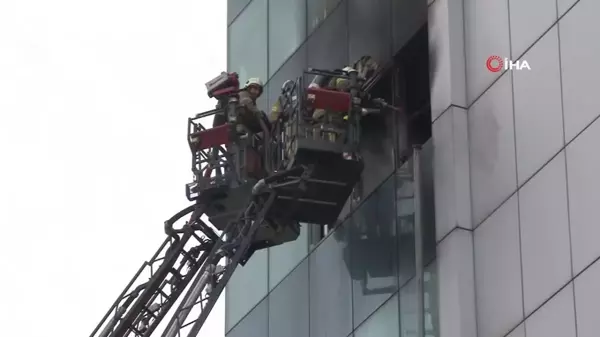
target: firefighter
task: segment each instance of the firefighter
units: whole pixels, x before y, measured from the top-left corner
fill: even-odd
[[[256,134],[266,131],[268,133],[263,135],[263,137],[269,137],[270,127],[270,123],[265,113],[258,108],[255,101],[263,94],[263,82],[258,78],[249,78],[239,93],[239,100],[240,108],[238,111],[236,131],[240,133],[245,133],[249,131]],[[262,178],[265,174],[263,162],[265,157],[263,152],[266,150],[257,144],[246,148],[246,166],[248,175],[253,178],[258,179]],[[267,130],[263,130],[265,126]]]
[[[279,98],[273,105],[271,109],[271,114],[270,112],[269,119],[271,123],[272,123],[278,120],[283,110],[280,100]]]
[[[263,131],[263,126],[267,128],[267,133],[270,132],[270,124],[266,116],[256,105],[256,100],[263,94],[263,86],[262,81],[258,78],[250,78],[246,82],[242,89],[238,93],[238,106],[235,111],[234,119],[228,121],[235,124],[235,129],[239,136],[246,136],[248,133],[259,134]],[[244,151],[246,158],[246,171],[250,177],[258,179],[262,178],[265,173],[263,162],[263,155],[264,149],[252,141],[243,143],[246,145]],[[229,118],[225,110],[228,101],[220,101],[216,108],[222,110],[214,116],[213,123],[213,128],[227,123]],[[213,152],[214,160],[217,161],[219,149],[214,147]],[[260,120],[264,122],[261,126]],[[254,139],[250,136],[249,139]]]
[[[263,94],[263,82],[258,78],[249,78],[246,82],[243,88],[239,93],[239,103],[242,108],[238,115],[238,122],[248,130],[257,133],[263,131],[260,125],[260,121],[262,121],[268,129],[270,124],[266,114],[259,109],[256,104],[256,100]]]
[[[325,87],[329,89],[343,91],[349,90],[349,81],[347,78],[335,77],[330,77],[316,76],[312,83],[309,86],[309,88],[320,88]],[[316,109],[313,113],[312,118],[316,121],[320,121],[325,115],[326,111],[322,109]],[[353,67],[348,66],[340,70],[333,71],[342,75],[347,75],[351,72],[356,71]]]
[[[354,70],[358,73],[359,83],[367,80],[372,77],[379,68],[378,64],[370,55],[364,55],[351,66],[347,66],[342,69],[337,69],[332,72],[342,75],[347,75]],[[344,91],[349,90],[349,79],[332,76],[317,75],[313,80],[309,86],[309,88],[324,88]],[[282,111],[281,102],[278,100],[273,104],[269,118],[271,122],[277,120]],[[325,111],[321,109],[317,109],[312,114],[312,119],[317,122],[321,121],[325,114]],[[348,119],[346,115],[344,119]]]
[[[347,66],[340,71],[336,69],[336,72],[340,72],[346,75],[353,71],[358,72],[359,84],[371,78],[379,68],[379,64],[369,55],[364,55],[351,66]],[[349,80],[345,78],[330,78],[326,86],[336,90],[345,91],[349,90]],[[322,110],[316,110],[313,115],[313,119],[320,120],[326,113]],[[310,85],[322,88],[323,82],[316,82],[317,78]],[[363,111],[363,115],[369,113],[372,109]],[[346,115],[343,119],[347,119]]]
[[[281,93],[279,98],[275,102],[272,106],[271,111],[269,115],[269,119],[272,124],[278,121],[284,111],[285,107],[289,106],[293,106],[296,102],[297,98],[294,91],[296,83],[292,80],[288,80],[281,86]]]
[[[370,79],[375,73],[379,68],[378,64],[371,56],[365,55],[358,60],[354,65],[353,68],[357,70],[359,78],[362,78],[366,80]]]

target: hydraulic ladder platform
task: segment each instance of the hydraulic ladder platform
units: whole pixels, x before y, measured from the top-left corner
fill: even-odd
[[[324,225],[334,223],[363,171],[363,163],[357,153],[361,112],[358,81],[355,74],[348,75],[351,86],[347,93],[324,88],[305,88],[303,77],[307,74],[327,74],[323,71],[311,70],[295,81],[284,84],[280,101],[284,110],[276,122],[259,121],[260,131],[252,130],[242,134],[236,128],[236,113],[241,107],[238,102],[239,83],[237,73],[223,73],[207,84],[208,94],[218,100],[217,108],[188,120],[188,141],[192,154],[194,181],[186,186],[186,196],[194,203],[165,222],[166,239],[151,259],[143,264],[89,337],[151,337],[183,292],[187,290],[161,335],[165,337],[196,337],[238,264],[244,265],[255,251],[294,240],[299,236],[300,222]],[[326,120],[316,123],[306,114],[317,109],[327,110]],[[213,115],[213,128],[203,127],[199,120]],[[174,224],[188,214],[191,218],[180,228],[175,228]],[[341,122],[337,115],[347,115],[347,122]],[[210,225],[201,220],[202,216],[208,217]],[[146,270],[150,277],[142,276]]]

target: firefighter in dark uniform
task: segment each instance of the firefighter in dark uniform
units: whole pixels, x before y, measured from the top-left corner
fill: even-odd
[[[239,101],[240,107],[238,115],[238,126],[242,126],[247,129],[244,131],[249,131],[253,133],[259,133],[263,131],[263,127],[266,127],[269,131],[270,124],[266,114],[257,107],[256,100],[263,94],[263,82],[258,78],[250,78],[245,84],[243,88],[239,93]],[[264,126],[260,126],[262,122]],[[239,128],[238,131],[242,131]]]
[[[250,78],[246,82],[242,89],[237,93],[237,104],[234,116],[228,117],[225,106],[228,102],[219,102],[216,108],[223,110],[215,115],[213,121],[213,128],[226,124],[228,122],[235,124],[235,130],[238,136],[245,137],[250,140],[249,146],[245,147],[246,159],[246,168],[250,177],[260,179],[265,173],[263,163],[263,149],[258,146],[258,144],[253,144],[252,138],[252,134],[259,134],[266,130],[268,138],[270,130],[270,124],[267,117],[256,105],[256,100],[263,94],[263,86],[262,81],[258,78]],[[234,119],[228,120],[230,118]]]
[[[250,78],[245,84],[238,94],[238,102],[239,106],[236,110],[238,119],[230,121],[236,123],[238,132],[243,133],[249,131],[256,133],[263,131],[260,125],[259,120],[266,122],[268,128],[268,120],[263,112],[256,106],[256,100],[263,94],[263,86],[262,81],[258,78]],[[225,113],[217,113],[213,120],[213,128],[227,123],[227,117]],[[228,104],[220,102],[217,108],[224,108],[223,104]]]
[[[239,93],[239,105],[237,119],[236,131],[241,134],[251,133],[256,134],[263,133],[263,137],[269,137],[270,127],[270,123],[265,113],[257,107],[256,100],[263,94],[263,82],[258,78],[249,78]],[[254,146],[246,149],[246,159],[247,171],[250,177],[258,179],[262,178],[265,174],[263,162],[264,160],[264,150],[258,143]]]

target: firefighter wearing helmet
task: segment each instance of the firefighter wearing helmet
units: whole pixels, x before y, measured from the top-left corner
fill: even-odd
[[[239,116],[240,120],[239,122],[249,130],[255,133],[261,132],[260,123],[261,119],[268,127],[270,124],[266,116],[257,106],[256,101],[263,93],[263,82],[258,78],[249,78],[239,93],[239,103],[244,109],[241,111]]]
[[[263,92],[263,82],[258,78],[249,78],[238,94],[240,108],[238,115],[238,123],[235,130],[239,133],[244,134],[249,131],[256,134],[266,131],[268,134],[271,125],[265,113],[258,108],[256,102]],[[263,161],[264,159],[264,148],[255,144],[250,146],[245,150],[247,174],[251,177],[258,179],[262,178],[265,174]]]
[[[309,86],[309,88],[320,88],[324,86],[334,90],[345,91],[349,90],[349,79],[345,78],[338,77],[324,78],[318,75]],[[313,114],[312,118],[317,121],[321,120],[325,115],[325,110],[321,109],[316,109]],[[353,72],[357,72],[353,67],[347,66],[340,70],[334,71],[346,76]]]

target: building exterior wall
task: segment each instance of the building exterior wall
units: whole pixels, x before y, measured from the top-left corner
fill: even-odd
[[[238,268],[226,288],[226,333],[228,337],[328,337],[413,336],[416,327],[417,303],[415,272],[414,221],[414,185],[411,175],[412,163],[397,164],[396,153],[403,144],[398,141],[395,123],[384,123],[382,130],[375,135],[365,135],[365,141],[371,144],[362,150],[366,163],[362,204],[347,207],[340,217],[341,224],[324,239],[315,238],[316,227],[306,224],[299,239],[291,243],[257,252],[244,267]],[[268,110],[278,97],[280,88],[284,81],[298,77],[307,68],[339,68],[368,53],[381,63],[388,62],[427,22],[427,3],[423,0],[375,0],[367,2],[360,0],[229,0],[228,57],[228,70],[238,72],[241,81],[257,76],[267,83],[259,104],[263,110]],[[430,162],[423,168],[423,189],[429,191],[422,206],[430,216],[426,217],[425,292],[427,300],[426,316],[427,330],[431,336],[437,336],[435,237],[432,170],[433,145],[430,141],[423,151],[424,160]],[[367,244],[359,239],[365,234],[369,239]]]
[[[600,139],[600,127],[596,88],[600,70],[591,64],[600,57],[600,44],[596,43],[600,27],[596,16],[600,11],[600,2],[592,0],[523,1],[519,0],[435,0],[429,9],[429,33],[432,62],[436,67],[431,86],[436,204],[440,334],[444,337],[499,337],[594,336],[598,334],[598,311],[594,306],[600,299],[600,264],[595,262],[600,255],[600,247],[597,243],[600,232],[594,212],[600,200],[598,194],[600,161],[594,150]],[[491,54],[527,62],[532,70],[489,71],[485,64]]]
[[[253,256],[248,265],[238,270],[226,291],[227,337],[268,337],[349,336],[361,337],[398,336],[414,336],[417,322],[417,293],[415,273],[415,184],[411,176],[412,160],[386,178],[335,230],[313,247],[309,247],[308,242],[300,240],[265,251],[266,260],[260,268]],[[433,155],[433,143],[426,144],[422,152],[424,165],[420,173],[423,177],[422,190],[426,191],[422,206],[423,212],[430,215],[424,219],[425,242],[424,267],[425,326],[428,336],[438,336],[437,301],[437,268],[435,250],[433,190],[433,173],[430,168]],[[261,299],[256,293],[257,278],[267,285]],[[252,301],[248,302],[248,293],[253,294]],[[283,276],[282,268],[290,271]],[[360,240],[365,234],[369,240]]]
[[[365,8],[357,1],[286,0],[273,7],[273,0],[230,0],[240,14],[230,14],[230,43],[245,41],[261,45],[246,47],[257,56],[250,61],[234,59],[243,53],[230,44],[229,70],[269,79],[262,105],[265,110],[277,96],[280,85],[307,67],[338,67],[365,53],[384,59],[396,53],[426,20],[429,36],[432,137],[425,147],[433,173],[424,180],[435,187],[424,207],[435,219],[435,244],[426,245],[428,286],[425,313],[416,313],[414,282],[414,248],[404,234],[414,235],[410,214],[414,200],[402,198],[405,193],[400,167],[384,153],[374,158],[370,177],[376,177],[367,190],[374,194],[355,210],[346,211],[343,225],[315,247],[308,229],[298,241],[257,253],[246,267],[239,269],[227,289],[227,336],[332,336],[411,336],[415,331],[417,314],[424,314],[427,336],[458,337],[480,337],[595,336],[600,278],[600,246],[595,243],[600,232],[594,220],[594,210],[600,199],[594,192],[600,187],[600,165],[595,148],[600,136],[595,89],[600,70],[594,65],[600,54],[598,14],[600,3],[594,0],[429,0],[426,18],[413,13],[421,13],[418,1],[377,0]],[[397,247],[391,257],[348,240],[364,223],[390,229],[392,242],[379,242],[381,247]],[[379,295],[364,295],[358,274],[363,267],[356,266],[363,256],[369,263],[388,267],[388,276],[378,280],[392,289]],[[485,65],[491,55],[527,61],[532,70],[489,71]],[[262,36],[236,37],[236,21],[240,32],[262,32]],[[285,8],[297,8],[298,17],[286,12]],[[270,22],[286,22],[285,28]],[[387,205],[386,200],[396,200],[395,205]],[[369,27],[365,32],[356,27]]]

